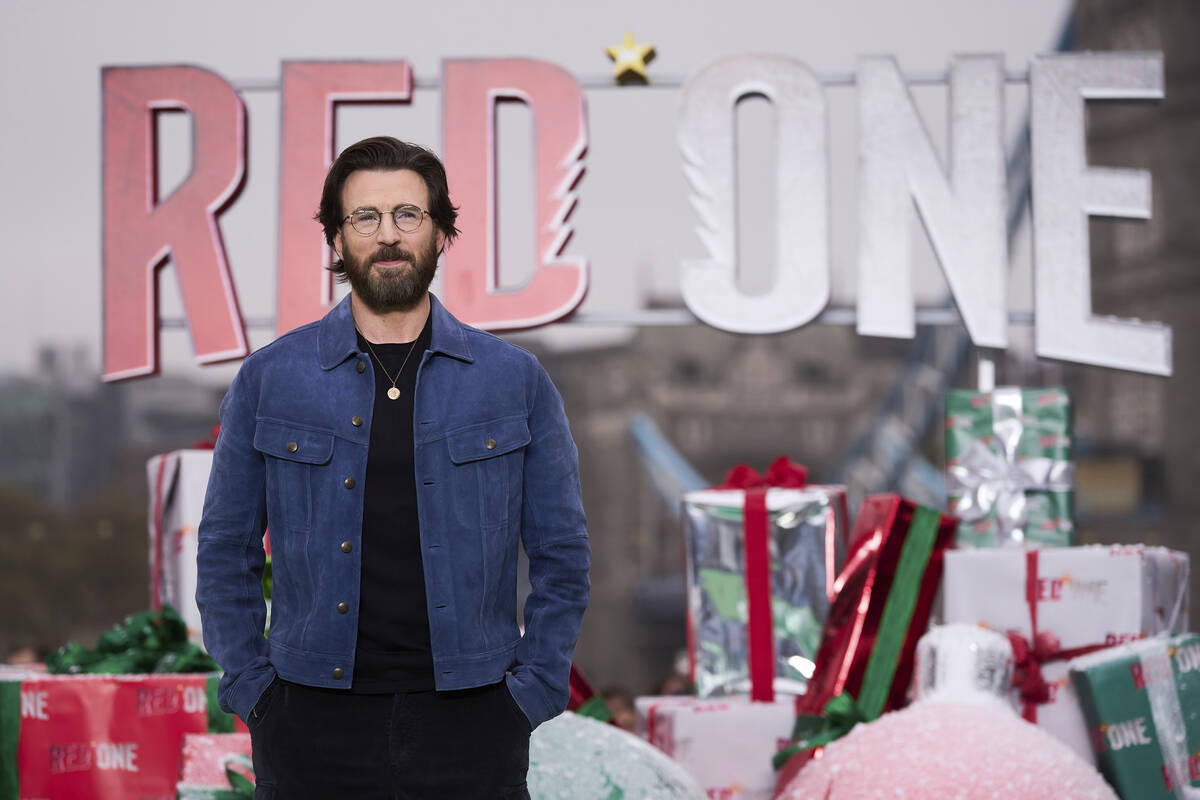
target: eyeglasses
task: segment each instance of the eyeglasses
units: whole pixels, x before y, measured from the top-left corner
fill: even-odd
[[[355,231],[361,235],[368,236],[373,234],[378,230],[384,213],[374,208],[364,208],[353,211],[342,220],[343,225],[348,219]],[[424,217],[430,213],[414,205],[405,204],[398,206],[390,212],[396,227],[401,231],[407,233],[415,232],[420,226]]]

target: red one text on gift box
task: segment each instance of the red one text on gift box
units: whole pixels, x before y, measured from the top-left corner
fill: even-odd
[[[1172,676],[1169,660],[1161,660],[1155,659],[1144,662],[1140,660],[1134,661],[1130,664],[1130,671],[1135,690],[1142,690],[1150,683],[1168,679]]]
[[[21,718],[17,749],[21,797],[130,797],[155,798],[171,796],[178,777],[179,755],[183,734],[207,732],[209,723],[206,707],[206,675],[156,675],[152,676],[83,676],[39,678],[23,682],[21,689]]]
[[[20,695],[21,701],[21,718],[28,719],[48,720],[47,699],[47,693],[43,691],[22,691]]]
[[[1145,716],[1141,716],[1136,718],[1107,725],[1103,732],[1108,747],[1115,752],[1130,747],[1154,744],[1148,732],[1147,723]]]
[[[1191,782],[1200,781],[1200,753],[1196,753],[1188,758],[1186,764],[1186,772]],[[1173,782],[1167,765],[1163,765],[1162,770],[1162,774],[1164,782],[1164,786],[1167,791],[1174,791]]]
[[[1039,578],[1038,583],[1038,594],[1037,599],[1039,602],[1050,601],[1058,601],[1062,599],[1063,593],[1064,580],[1060,578]]]

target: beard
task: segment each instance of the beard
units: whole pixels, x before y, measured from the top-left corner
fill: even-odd
[[[414,308],[426,294],[436,273],[438,256],[436,241],[432,236],[427,247],[416,253],[397,246],[382,246],[368,257],[360,260],[347,251],[342,258],[345,272],[354,294],[372,311],[380,314],[395,311],[408,311]],[[383,271],[372,271],[371,267],[375,261],[407,260],[409,268],[400,267]]]

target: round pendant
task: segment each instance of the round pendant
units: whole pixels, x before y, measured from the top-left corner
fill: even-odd
[[[387,392],[387,397],[391,400],[396,400],[402,395],[399,389],[393,386]]]

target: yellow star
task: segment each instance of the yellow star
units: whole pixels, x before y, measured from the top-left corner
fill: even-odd
[[[647,84],[646,64],[654,58],[656,54],[653,45],[636,43],[630,31],[626,31],[622,42],[618,45],[606,47],[606,53],[614,62],[614,77],[620,83],[635,81]]]

